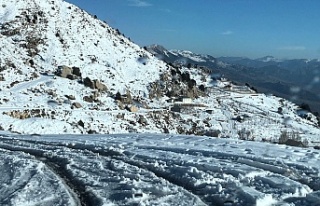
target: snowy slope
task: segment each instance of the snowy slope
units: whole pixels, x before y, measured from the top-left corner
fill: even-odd
[[[131,42],[115,29],[75,6],[60,0],[8,0],[1,2],[0,25],[0,129],[14,133],[27,134],[79,134],[98,133],[102,134],[117,133],[159,133],[209,135],[219,137],[277,142],[283,132],[299,134],[301,141],[307,140],[310,146],[319,144],[320,131],[315,116],[307,113],[305,118],[300,117],[297,111],[298,107],[290,102],[276,97],[257,94],[246,87],[239,87],[228,81],[213,80],[208,72],[193,68],[173,67],[159,60],[150,53]],[[166,100],[175,99],[180,96],[190,96],[192,103],[180,112],[171,112],[172,103]],[[66,67],[73,70],[79,70],[75,76],[72,72],[71,78],[65,78],[58,71]],[[103,89],[85,83],[88,78],[90,83],[97,81]]]
[[[0,155],[2,160],[0,164],[1,175],[0,182],[0,205],[80,205],[145,205],[233,205],[280,206],[286,205],[305,206],[318,206],[320,202],[320,152],[316,150],[282,146],[266,143],[251,142],[236,140],[191,136],[153,135],[124,135],[74,136],[70,135],[50,136],[6,136],[0,137]]]

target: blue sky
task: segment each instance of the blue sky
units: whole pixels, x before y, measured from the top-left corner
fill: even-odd
[[[320,58],[320,0],[314,0],[89,0],[66,0],[93,14],[97,15],[99,19],[105,20],[111,26],[118,29],[133,41],[141,46],[153,44],[159,44],[169,49],[179,49],[190,50],[197,53],[212,55],[216,57],[223,56],[243,56],[254,58],[270,55],[280,58]]]

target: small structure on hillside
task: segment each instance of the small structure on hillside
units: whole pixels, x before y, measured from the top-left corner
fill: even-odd
[[[177,98],[170,101],[173,103],[171,107],[170,108],[171,111],[176,112],[181,112],[182,110],[186,111],[186,109],[188,110],[197,108],[199,108],[197,109],[206,107],[206,105],[199,103],[194,103],[192,99],[192,98],[185,96],[181,96]]]
[[[190,97],[184,96],[179,97],[178,99],[176,99],[175,103],[179,103],[192,104],[192,99]]]

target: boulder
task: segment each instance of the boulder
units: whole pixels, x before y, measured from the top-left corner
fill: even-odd
[[[138,123],[142,124],[143,125],[147,125],[148,124],[147,120],[144,116],[140,115],[139,118]]]
[[[90,96],[85,96],[84,95],[83,100],[90,103],[94,102],[94,99]]]
[[[90,88],[92,89],[96,89],[101,92],[107,91],[107,89],[106,85],[105,85],[98,80],[92,80],[88,77],[86,77],[83,81],[83,82],[85,86]]]
[[[94,82],[88,77],[86,77],[83,81],[83,82],[85,86],[90,88],[93,89],[95,88]]]
[[[56,75],[61,76],[59,77],[67,78],[68,75],[72,75],[72,68],[71,68],[67,66],[59,66],[58,68],[58,72],[57,70]]]
[[[94,83],[96,89],[98,89],[98,91],[102,92],[107,91],[107,89],[106,85],[105,85],[98,80],[95,80]]]
[[[79,67],[72,67],[72,74],[77,75],[75,76],[81,77],[82,75]]]
[[[81,120],[79,120],[78,123],[78,125],[82,127],[83,129],[84,127],[85,126],[83,121]]]
[[[131,112],[135,112],[133,113],[138,112],[138,108],[136,106],[132,105],[132,106],[127,107],[127,110]]]
[[[71,79],[69,80],[74,80],[78,78],[74,75],[70,74],[68,74],[66,78]]]
[[[70,100],[75,100],[76,99],[74,95],[65,95],[66,98]]]
[[[78,102],[74,102],[72,105],[73,108],[81,108],[83,106]]]
[[[71,80],[73,80],[81,78],[81,73],[80,68],[76,67],[71,67],[73,68],[64,65],[62,66],[58,66],[58,69],[55,74],[58,76],[65,78],[67,78]]]

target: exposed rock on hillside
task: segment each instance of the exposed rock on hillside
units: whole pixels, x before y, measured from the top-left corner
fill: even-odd
[[[83,81],[85,86],[86,86],[92,89],[97,89],[97,90],[102,92],[107,91],[107,89],[106,85],[105,85],[98,80],[91,80],[90,78],[86,77]]]
[[[66,66],[59,66],[57,72],[56,70],[56,75],[61,77],[70,79],[71,80],[80,79],[81,77],[81,75],[80,68],[76,67],[71,67],[73,68]]]

